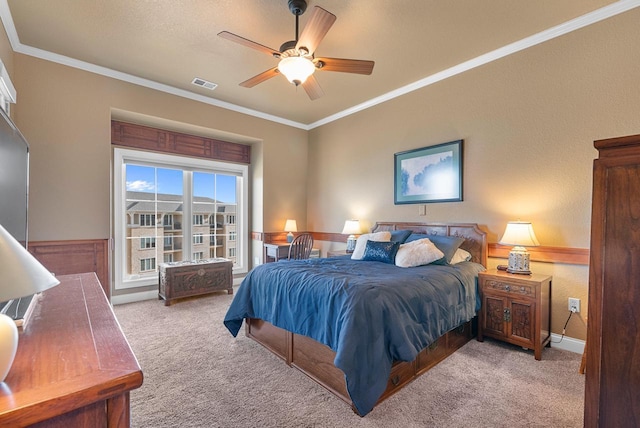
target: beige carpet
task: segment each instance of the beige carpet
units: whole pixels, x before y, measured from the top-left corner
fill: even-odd
[[[582,427],[583,414],[584,377],[578,374],[580,355],[552,348],[545,348],[542,361],[535,361],[532,351],[490,340],[480,343],[473,340],[446,360],[378,406],[364,418],[359,417],[342,401],[295,369],[289,367],[264,348],[241,334],[234,339],[221,323],[233,296],[216,294],[194,299],[180,301],[167,308],[158,299],[116,306],[114,310],[143,370],[144,385],[131,393],[132,427],[467,427]]]

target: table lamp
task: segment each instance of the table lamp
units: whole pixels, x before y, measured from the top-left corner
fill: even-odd
[[[356,234],[361,234],[361,229],[360,225],[359,220],[346,220],[344,226],[344,227],[341,233],[344,234],[348,234],[346,253],[353,253],[356,243]]]
[[[509,254],[509,259],[507,272],[517,274],[531,274],[530,267],[530,255],[525,247],[530,246],[536,246],[540,245],[536,237],[530,222],[518,221],[513,221],[508,223],[504,233],[499,243],[503,245],[514,245]]]
[[[43,266],[15,239],[0,225],[0,301],[9,301],[0,312],[0,382],[4,382],[13,362],[18,346],[18,330],[14,320],[5,314],[13,300],[40,292],[59,284],[58,280]]]
[[[287,219],[285,224],[284,231],[288,232],[287,237],[287,242],[290,243],[294,240],[294,236],[292,232],[297,232],[297,227],[296,220],[292,219]]]

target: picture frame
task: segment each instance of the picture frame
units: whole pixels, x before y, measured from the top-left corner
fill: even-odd
[[[445,202],[455,202],[463,200],[463,140],[456,140],[450,142],[397,153],[394,154],[394,204],[415,204]]]

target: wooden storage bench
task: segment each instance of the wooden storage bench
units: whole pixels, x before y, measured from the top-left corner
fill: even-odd
[[[226,290],[229,295],[233,293],[232,261],[222,258],[215,258],[196,261],[187,261],[159,264],[159,286],[158,299],[165,299],[165,306],[169,306],[175,299],[206,294],[216,291]]]

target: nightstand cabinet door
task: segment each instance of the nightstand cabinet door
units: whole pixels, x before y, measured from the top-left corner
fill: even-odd
[[[535,303],[531,301],[520,301],[512,300],[510,309],[511,313],[511,321],[509,335],[514,342],[518,341],[522,346],[534,349],[535,345],[534,341],[535,335],[534,329],[535,327]]]
[[[480,273],[478,279],[482,305],[479,318],[478,340],[482,341],[485,335],[533,350],[536,360],[541,359],[541,349],[550,342],[550,324],[551,277],[537,274],[529,275],[516,275],[494,270]]]
[[[507,323],[505,320],[509,315],[508,303],[506,298],[486,294],[483,298],[483,312],[484,316],[482,321],[484,334],[497,338],[505,338],[508,336],[507,331]]]

